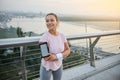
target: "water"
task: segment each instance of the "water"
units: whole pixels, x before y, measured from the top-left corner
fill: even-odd
[[[59,31],[65,34],[66,35],[77,35],[82,34],[87,32],[88,33],[95,32],[99,32],[111,30],[120,30],[120,27],[119,22],[115,21],[95,21],[79,22],[63,22],[61,21],[59,26],[58,27],[58,31]],[[8,26],[19,27],[21,27],[24,32],[26,32],[31,31],[35,33],[40,34],[47,31],[47,28],[46,27],[44,18],[13,18],[11,22],[7,23]],[[120,48],[119,50],[120,44],[120,36],[108,36],[106,37],[102,37],[97,44],[96,47],[98,47],[102,48],[102,50],[113,53],[120,53]],[[74,41],[73,45],[74,44],[75,45],[86,46],[86,44],[83,44],[87,41],[86,40],[83,40],[79,41]]]

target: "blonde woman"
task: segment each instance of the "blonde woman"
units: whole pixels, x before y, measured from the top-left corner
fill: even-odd
[[[57,31],[58,23],[59,25],[59,20],[56,14],[52,13],[50,13],[46,15],[45,19],[46,21],[46,25],[48,29],[48,31],[44,33],[42,37],[39,41],[39,43],[43,42],[47,42],[47,43],[49,47],[49,53],[48,53],[50,56],[43,58],[42,58],[40,70],[40,80],[50,80],[52,74],[53,76],[53,80],[61,80],[63,67],[62,66],[62,62],[63,58],[67,57],[70,53],[70,49],[66,38],[65,38],[64,34],[61,33]]]

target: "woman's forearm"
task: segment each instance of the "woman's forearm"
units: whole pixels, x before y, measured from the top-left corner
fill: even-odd
[[[65,43],[65,49],[62,53],[64,59],[65,58],[70,54],[70,49],[68,43]]]

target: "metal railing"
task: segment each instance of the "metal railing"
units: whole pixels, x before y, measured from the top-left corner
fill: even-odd
[[[23,38],[18,38],[2,39],[0,41],[0,58],[1,56],[0,63],[0,70],[1,68],[0,76],[2,76],[6,74],[7,75],[12,75],[12,73],[14,73],[13,75],[16,75],[13,77],[9,76],[3,79],[10,80],[14,80],[18,79],[18,78],[23,80],[27,80],[28,78],[27,76],[33,77],[32,74],[34,74],[34,76],[38,76],[39,74],[40,58],[40,51],[38,46],[38,42],[40,38],[41,37],[27,37]],[[89,33],[77,35],[69,36],[67,36],[67,39],[68,41],[82,39],[88,39],[89,43],[89,48],[88,52],[90,55],[90,60],[89,58],[90,64],[91,66],[95,67],[95,58],[93,50],[95,46],[100,39],[100,38],[105,36],[120,35],[120,30],[117,30],[113,31],[107,31],[96,33]],[[80,60],[79,59],[75,61],[71,58],[73,57],[68,57],[68,60],[71,60],[69,64],[72,64],[69,66],[67,65],[68,63],[64,63],[63,65],[67,67],[69,67],[73,65],[76,65],[78,62],[78,64],[83,63],[85,58],[81,58],[82,62],[80,62]],[[82,56],[79,55],[76,55],[75,57],[76,59]],[[18,64],[13,66],[13,65],[11,64],[15,63]],[[31,71],[28,69],[30,68],[34,69]],[[10,57],[5,58],[6,55],[7,55]],[[32,67],[36,67],[37,70],[36,70]],[[10,54],[8,53],[12,53],[12,55],[8,55]],[[27,64],[32,64],[28,66],[27,65]],[[93,40],[91,39],[96,38]],[[5,53],[7,52],[9,52],[6,54]],[[16,53],[14,53],[15,50]],[[4,53],[4,57],[3,54],[3,52]],[[9,65],[9,67],[6,66]],[[31,57],[29,58],[26,57]],[[29,62],[34,62],[32,63]],[[14,51],[12,51],[13,49]],[[65,60],[63,61],[65,62]],[[14,70],[13,68],[14,66]],[[30,46],[32,47],[29,47]],[[74,63],[76,64],[73,64]],[[32,72],[33,71],[35,72]],[[30,72],[32,73],[29,73]]]

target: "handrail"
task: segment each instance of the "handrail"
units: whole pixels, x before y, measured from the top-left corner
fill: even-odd
[[[37,37],[31,37],[17,38],[1,39],[0,40],[0,48],[12,47],[19,46],[29,45],[34,44],[38,44],[38,42],[41,37],[41,36]],[[112,31],[106,31],[95,33],[87,33],[78,35],[74,35],[66,36],[68,40],[82,39],[87,38],[91,38],[101,36],[117,35],[120,34],[120,30],[114,30]]]
[[[116,35],[120,34],[120,30],[114,30],[112,31],[106,31],[94,33],[87,33],[78,35],[70,36],[67,37],[68,40],[74,40],[78,39],[91,38],[101,36],[107,36],[112,35]]]
[[[26,59],[27,47],[30,45],[38,44],[38,42],[41,37],[42,36],[37,36],[39,37],[31,37],[17,38],[1,39],[0,40],[0,49],[3,48],[16,47],[17,45],[20,49],[20,54],[21,66],[22,70],[21,68],[22,75],[21,73],[20,75],[23,80],[27,80],[27,76],[26,69],[27,68],[32,66],[26,66],[26,60],[30,60],[28,59]],[[89,41],[89,57],[90,65],[94,67],[95,67],[95,63],[94,59],[95,61],[94,56],[93,49],[96,44],[101,37],[105,36],[118,35],[120,34],[120,30],[115,30],[111,31],[106,31],[94,33],[88,33],[77,35],[66,36],[67,38],[67,40],[71,40],[82,39],[87,39],[88,37]],[[93,42],[91,39],[91,38],[96,38]],[[32,59],[34,59],[33,57]],[[35,65],[37,65],[36,63]]]

